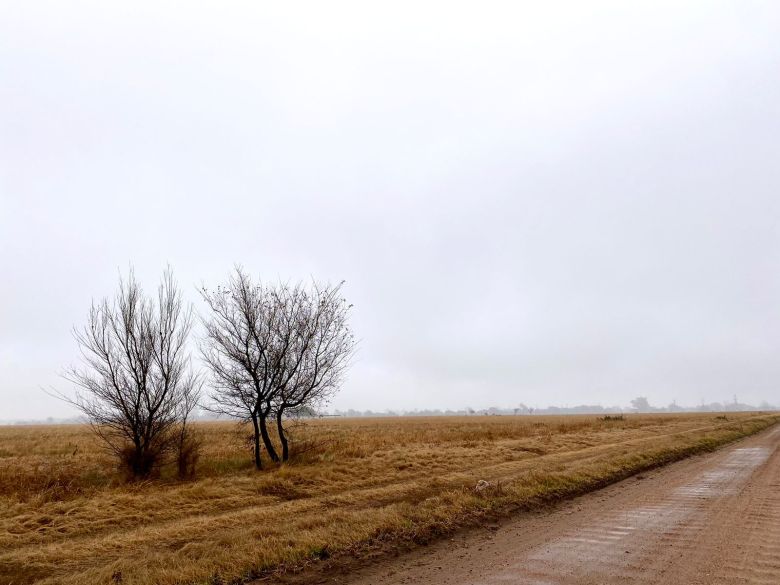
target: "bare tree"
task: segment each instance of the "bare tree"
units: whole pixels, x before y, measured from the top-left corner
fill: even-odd
[[[323,403],[337,387],[355,343],[347,324],[349,307],[340,295],[341,285],[334,287],[314,285],[311,293],[302,285],[257,285],[238,267],[226,287],[219,287],[213,292],[203,289],[203,296],[210,310],[209,318],[203,320],[206,334],[201,347],[202,355],[212,374],[212,410],[253,423],[254,457],[256,468],[261,469],[260,440],[273,461],[281,460],[268,432],[268,421],[273,415],[282,448],[282,461],[289,458],[289,447],[283,424],[284,417],[302,406]]]
[[[163,458],[184,444],[188,431],[186,422],[198,399],[201,384],[197,375],[193,373],[187,346],[187,339],[192,323],[192,307],[184,306],[172,274],[169,268],[164,274],[156,299],[145,296],[131,270],[127,282],[120,278],[119,290],[112,302],[107,299],[91,306],[86,327],[73,330],[83,358],[82,367],[73,367],[64,375],[80,389],[71,401],[87,418],[95,432],[120,459],[135,478],[147,477],[161,462]]]
[[[284,370],[272,399],[278,434],[282,448],[282,460],[287,461],[289,457],[289,447],[284,425],[285,417],[295,416],[304,407],[316,408],[326,403],[337,390],[354,351],[355,339],[348,323],[349,312],[351,307],[341,295],[342,283],[334,287],[314,283],[310,292],[300,284],[292,288],[283,287],[280,293],[283,309],[279,335],[284,351],[281,361]]]
[[[251,278],[237,267],[226,287],[219,287],[213,292],[203,287],[202,295],[210,310],[210,317],[202,319],[206,336],[201,345],[201,354],[211,373],[212,396],[213,404],[208,407],[216,412],[251,422],[253,429],[254,462],[257,469],[262,468],[260,443],[261,439],[271,459],[275,461],[279,459],[268,432],[267,421],[271,408],[271,399],[275,386],[275,379],[279,375],[278,354],[274,346],[280,317],[280,307],[271,289],[253,284]]]
[[[202,435],[193,429],[189,423],[190,416],[197,406],[200,399],[202,380],[198,377],[197,384],[197,392],[189,392],[184,394],[178,406],[180,424],[175,435],[176,459],[178,475],[181,479],[192,478],[195,474],[195,467],[198,462],[203,441]]]

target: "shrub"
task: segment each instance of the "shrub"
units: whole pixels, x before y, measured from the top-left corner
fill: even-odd
[[[613,421],[622,421],[626,419],[622,413],[618,415],[605,415],[605,416],[598,419],[606,422]]]
[[[179,479],[189,479],[194,477],[195,473],[195,468],[199,460],[203,443],[203,438],[199,435],[188,430],[179,441],[177,452],[177,468]]]

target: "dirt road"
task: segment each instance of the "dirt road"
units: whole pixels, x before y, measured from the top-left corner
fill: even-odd
[[[385,561],[352,576],[331,580],[350,585],[398,585],[402,584],[461,585],[516,585],[697,584],[780,584],[780,428],[775,428],[715,453],[694,458],[629,480],[565,504],[550,513],[522,517],[488,529],[469,533],[399,558]]]

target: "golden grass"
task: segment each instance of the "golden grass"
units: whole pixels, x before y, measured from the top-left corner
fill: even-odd
[[[85,426],[0,427],[0,583],[101,583],[152,584],[240,582],[281,566],[296,567],[331,554],[390,543],[425,540],[493,513],[536,506],[587,491],[644,469],[712,448],[777,423],[779,414],[740,413],[726,415],[631,415],[622,420],[603,420],[596,416],[337,419],[314,421],[293,430],[293,445],[298,454],[291,463],[260,472],[253,471],[245,433],[231,423],[198,423],[206,444],[195,481],[178,482],[166,471],[156,481],[126,485]],[[476,495],[473,488],[480,478],[501,486]]]

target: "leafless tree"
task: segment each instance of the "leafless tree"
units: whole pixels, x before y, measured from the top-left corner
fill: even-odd
[[[212,374],[212,410],[252,422],[255,467],[262,468],[260,441],[273,461],[280,459],[269,432],[268,423],[274,416],[282,450],[281,459],[289,458],[289,447],[283,424],[284,416],[303,406],[324,402],[336,388],[351,354],[354,342],[347,323],[349,307],[340,295],[341,286],[335,287],[314,285],[310,292],[301,284],[291,286],[286,284],[272,285],[254,284],[249,276],[238,267],[227,285],[212,291],[203,289],[203,297],[210,310],[209,317],[203,319],[205,335],[201,348],[202,355]]]
[[[74,399],[69,399],[87,418],[95,432],[120,459],[135,478],[146,477],[169,455],[186,442],[188,434],[187,420],[198,400],[201,384],[198,376],[193,372],[187,347],[187,340],[192,324],[192,307],[184,306],[170,268],[164,273],[156,299],[145,296],[131,269],[127,282],[120,278],[119,290],[114,299],[92,304],[86,326],[73,332],[80,348],[83,364],[79,367],[73,367],[64,375],[79,388]]]
[[[355,347],[355,339],[347,321],[351,307],[341,295],[342,283],[334,287],[314,283],[309,291],[300,284],[292,288],[284,287],[280,291],[283,307],[279,335],[284,351],[282,358],[283,372],[272,400],[278,435],[282,446],[282,460],[287,461],[289,457],[289,447],[284,425],[285,417],[293,416],[304,407],[316,408],[326,403],[339,387]]]
[[[276,385],[275,378],[279,375],[278,356],[274,346],[280,317],[280,307],[271,288],[253,284],[250,277],[238,267],[226,287],[219,287],[213,292],[203,287],[202,296],[210,310],[209,318],[202,318],[205,334],[201,347],[201,354],[211,373],[212,404],[207,407],[216,412],[251,422],[253,427],[254,462],[257,469],[262,469],[260,441],[262,441],[271,459],[275,461],[279,459],[268,432],[267,421],[271,406],[271,396]]]
[[[195,467],[199,459],[201,449],[203,442],[202,435],[193,429],[189,423],[191,414],[198,405],[201,395],[202,380],[198,377],[197,384],[199,389],[195,392],[190,392],[183,395],[178,407],[180,424],[175,435],[176,461],[179,478],[192,478],[195,473]]]

